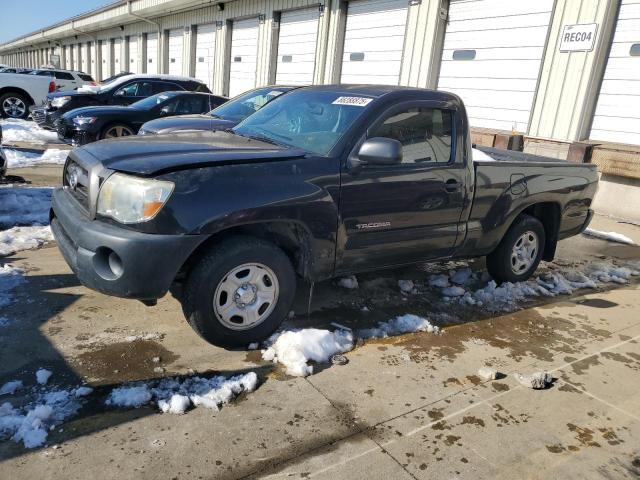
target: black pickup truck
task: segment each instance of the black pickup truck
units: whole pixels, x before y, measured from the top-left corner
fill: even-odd
[[[316,281],[354,273],[426,261],[486,256],[489,273],[498,281],[526,280],[543,260],[552,260],[558,240],[580,233],[592,218],[591,204],[597,189],[597,173],[594,165],[576,164],[508,152],[490,152],[493,159],[473,160],[468,121],[462,100],[450,93],[403,87],[337,85],[305,87],[287,92],[230,130],[105,140],[71,151],[64,169],[63,186],[52,194],[51,226],[64,257],[84,285],[110,295],[139,299],[151,306],[176,283],[184,313],[192,327],[209,342],[227,347],[242,346],[265,338],[277,328],[292,304],[298,278]]]

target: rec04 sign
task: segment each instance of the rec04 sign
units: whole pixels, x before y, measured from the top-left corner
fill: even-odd
[[[561,52],[579,52],[592,51],[594,46],[598,26],[595,22],[590,24],[583,24],[565,25],[561,36],[560,49]]]

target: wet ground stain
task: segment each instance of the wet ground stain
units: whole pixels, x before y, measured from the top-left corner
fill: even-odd
[[[110,382],[117,383],[158,377],[162,377],[166,367],[177,360],[179,356],[168,350],[158,342],[150,340],[138,340],[140,341],[114,343],[83,352],[72,360],[73,367],[85,377],[97,385]],[[164,369],[161,371],[154,371],[154,369]],[[154,363],[154,358],[160,360]]]

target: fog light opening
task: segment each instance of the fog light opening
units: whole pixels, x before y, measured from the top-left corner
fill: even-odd
[[[101,247],[97,249],[93,258],[93,262],[96,273],[105,280],[115,280],[121,277],[124,272],[124,267],[121,259],[117,253],[106,247]]]

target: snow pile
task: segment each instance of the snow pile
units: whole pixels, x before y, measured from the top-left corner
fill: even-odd
[[[29,226],[25,227],[14,227],[8,230],[0,231],[0,256],[6,256],[19,251],[37,248],[47,242],[53,241],[53,236],[49,226]]]
[[[622,234],[615,232],[605,232],[588,228],[584,230],[583,235],[589,236],[609,241],[614,242],[630,245],[636,245],[636,243],[630,238]]]
[[[1,387],[0,388],[0,395],[12,395],[18,390],[22,388],[23,388],[23,382],[20,380],[14,380],[12,381],[7,382]]]
[[[48,381],[52,374],[51,370],[47,370],[42,368],[36,372],[36,377],[38,384],[42,385],[46,385]]]
[[[593,289],[604,283],[627,283],[632,276],[640,275],[640,265],[631,262],[625,267],[618,266],[608,262],[599,262],[586,265],[581,271],[569,269],[556,269],[541,274],[527,281],[515,283],[505,282],[498,286],[496,282],[491,280],[483,287],[472,290],[469,285],[483,281],[485,277],[484,273],[480,274],[461,270],[451,272],[449,276],[443,275],[432,275],[429,280],[430,285],[441,289],[442,295],[449,301],[455,300],[462,304],[474,306],[481,306],[490,311],[512,311],[516,309],[519,303],[529,298],[544,296],[550,297],[569,294],[578,289],[589,288]],[[453,283],[464,282],[465,287],[449,284],[450,279]]]
[[[210,378],[192,377],[181,380],[177,378],[165,378],[157,382],[140,382],[113,389],[106,401],[106,405],[125,407],[139,407],[155,400],[160,410],[164,413],[182,414],[192,405],[196,407],[201,405],[218,412],[220,405],[226,404],[241,393],[254,391],[257,386],[258,379],[255,372],[248,373],[229,377],[217,376]]]
[[[9,438],[17,443],[22,442],[26,448],[33,448],[43,445],[47,439],[48,431],[76,413],[82,405],[82,398],[90,393],[93,389],[86,387],[81,387],[72,389],[40,392],[35,401],[22,407],[14,407],[9,401],[0,405],[0,438]]]
[[[410,294],[416,292],[414,282],[411,280],[398,280],[398,285],[402,293]]]
[[[352,275],[353,276],[345,277],[341,278],[338,282],[338,285],[344,288],[351,289],[357,289],[359,286],[358,281],[356,277]]]
[[[377,327],[368,329],[362,329],[357,332],[357,336],[361,338],[384,338],[401,334],[421,331],[431,333],[438,333],[439,328],[431,324],[428,319],[411,314],[407,314],[385,322],[379,322]]]
[[[14,288],[24,282],[23,271],[10,265],[0,266],[0,308],[9,305],[11,302],[12,296],[10,293]]]
[[[16,168],[29,167],[42,164],[64,165],[70,150],[54,149],[48,149],[41,153],[27,152],[9,148],[4,148],[4,152],[7,160],[7,164],[8,168]]]
[[[283,364],[286,368],[286,374],[293,376],[306,376],[313,373],[313,366],[307,364],[308,361],[327,362],[333,354],[344,353],[353,348],[353,335],[350,331],[340,330],[332,332],[328,330],[309,328],[311,329],[292,330],[274,334],[268,341],[269,347],[261,353],[264,360]]]
[[[51,201],[52,187],[26,187],[4,186],[0,188],[0,227],[10,228],[15,226],[28,225],[48,225],[49,221],[49,212]]]
[[[24,142],[40,144],[49,143],[59,143],[57,132],[49,131],[41,128],[34,122],[16,119],[4,119],[1,123],[3,135],[3,140],[5,143],[20,142]]]

